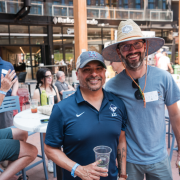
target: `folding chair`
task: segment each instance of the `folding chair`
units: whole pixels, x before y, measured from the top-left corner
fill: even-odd
[[[48,180],[48,175],[46,166],[44,150],[44,146],[43,137],[42,133],[40,133],[41,150],[42,155],[37,155],[37,157],[42,158],[41,160],[23,169],[22,168],[22,173],[21,171],[16,174],[17,175],[18,175],[22,174],[23,178],[23,180],[26,180],[26,171],[36,166],[41,163],[43,163],[45,176],[45,179]],[[19,113],[20,111],[19,97],[17,96],[8,96],[10,97],[5,97],[1,106],[0,107],[0,113],[13,110],[18,110]],[[31,135],[36,133],[32,132],[28,132],[28,136],[29,136]],[[8,127],[11,128],[17,128],[14,126],[10,126],[12,127]],[[2,168],[1,170],[0,168],[0,172],[3,172]]]
[[[165,117],[166,125],[168,125],[168,132],[165,133],[168,135],[168,148],[170,148],[170,136],[174,135],[173,134],[171,131],[171,126],[169,117],[168,110],[165,110]]]

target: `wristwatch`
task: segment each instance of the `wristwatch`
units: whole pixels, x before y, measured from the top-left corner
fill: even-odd
[[[125,175],[121,174],[120,173],[120,177],[127,179],[128,178],[128,174]]]

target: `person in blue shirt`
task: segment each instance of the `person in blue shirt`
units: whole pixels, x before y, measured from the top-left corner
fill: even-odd
[[[13,124],[13,111],[6,111],[8,112],[0,113],[0,129],[12,126]],[[11,71],[14,70],[14,68],[12,64],[11,63],[4,60],[3,61],[1,57],[0,58],[0,74],[5,76],[10,68]],[[7,96],[15,96],[17,95],[18,85],[18,80],[13,84],[12,88],[10,88],[6,95]],[[0,88],[1,86],[1,75],[0,77]]]
[[[105,82],[105,66],[103,58],[99,53],[92,51],[84,52],[78,57],[76,67],[80,86],[74,94],[55,105],[52,111],[47,129],[45,141],[45,154],[59,166],[63,168],[63,180],[73,180],[75,176],[79,176],[75,179],[92,180],[100,179],[109,180],[117,180],[118,171],[116,165],[116,157],[118,161],[119,176],[118,180],[124,180],[127,178],[126,171],[126,144],[125,133],[127,118],[126,109],[121,99],[112,94],[107,92],[102,88]],[[110,155],[109,170],[96,166],[102,161],[95,161],[95,155],[93,151],[93,148],[100,145],[107,146],[113,150]],[[59,149],[63,145],[63,152]]]
[[[103,57],[107,60],[112,61],[122,61],[126,69],[119,74],[107,82],[105,88],[107,91],[113,93],[123,100],[127,110],[128,120],[126,132],[127,148],[127,168],[128,180],[143,180],[145,176],[147,180],[172,180],[171,164],[168,156],[166,142],[165,106],[167,108],[171,124],[177,140],[178,146],[178,153],[176,166],[180,160],[180,113],[177,102],[180,100],[180,91],[171,74],[170,73],[155,67],[149,66],[147,63],[147,57],[162,47],[164,43],[164,39],[156,37],[144,37],[140,27],[132,20],[130,19],[126,21],[121,21],[118,30],[118,42],[106,47],[102,52]],[[146,62],[144,60],[146,56]]]
[[[20,180],[21,178],[22,180],[22,176],[18,177],[15,176],[15,174],[22,170],[24,168],[32,162],[37,156],[38,151],[36,147],[35,146],[28,143],[26,143],[26,141],[28,137],[28,132],[26,131],[21,130],[17,128],[6,128],[4,129],[0,129],[0,162],[7,160],[11,161],[11,164],[5,169],[3,173],[0,174],[0,179],[3,180],[10,180],[11,178]],[[0,107],[5,97],[5,96],[14,83],[17,81],[17,78],[13,79],[15,77],[15,73],[13,69],[13,71],[9,70],[6,74],[5,77],[1,73],[1,78],[0,99]]]

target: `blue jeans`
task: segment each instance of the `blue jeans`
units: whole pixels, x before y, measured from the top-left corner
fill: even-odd
[[[169,157],[167,156],[163,161],[153,164],[147,165],[143,165],[135,164],[127,162],[126,173],[127,171],[128,176],[127,180],[143,180],[145,174],[146,180],[173,180],[172,175],[171,167]]]

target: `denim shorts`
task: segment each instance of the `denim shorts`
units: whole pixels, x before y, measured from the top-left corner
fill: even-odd
[[[10,161],[14,161],[18,159],[20,150],[20,144],[19,140],[13,140],[13,137],[11,128],[6,128],[4,129],[0,129],[0,161],[8,160]]]
[[[146,179],[147,180],[173,180],[172,175],[171,167],[169,158],[168,155],[165,159],[160,162],[153,164],[147,165],[143,165],[135,164],[127,162],[126,169],[126,173],[127,171],[128,176],[127,180],[143,180],[145,175]]]

